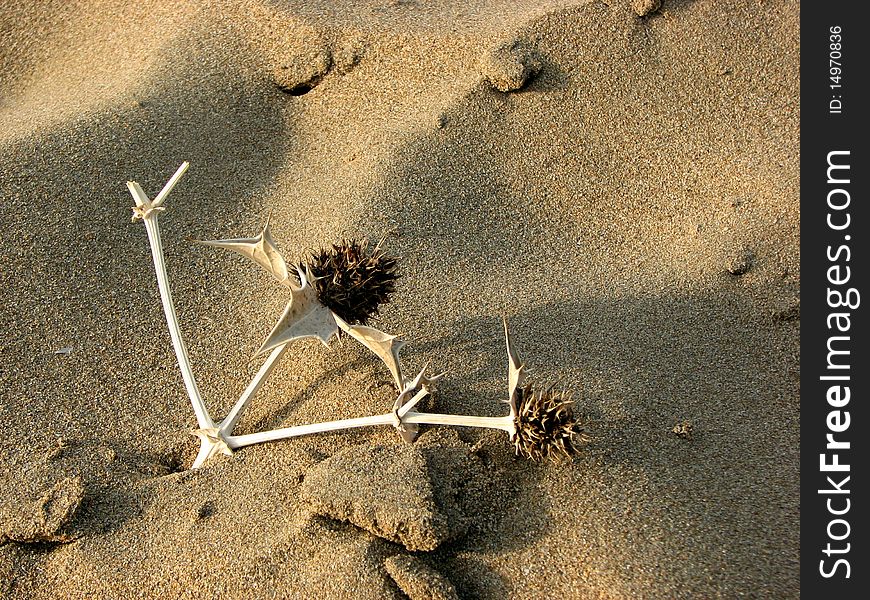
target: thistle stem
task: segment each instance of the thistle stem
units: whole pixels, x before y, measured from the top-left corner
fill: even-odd
[[[159,207],[164,202],[166,198],[189,167],[189,162],[184,161],[170,179],[164,186],[158,194],[152,201],[151,203],[153,207]]]
[[[159,211],[155,211],[164,200],[188,167],[190,163],[184,162],[158,195],[154,202],[150,201],[141,188],[136,182],[127,182],[128,189],[133,197],[138,209],[144,211],[141,216],[147,232],[163,308],[173,346],[187,392],[190,399],[200,428],[213,428],[214,424],[205,406],[192,371],[186,348],[180,330],[167,276],[158,220]]]
[[[370,426],[393,425],[395,420],[392,413],[340,420],[314,424],[296,426],[269,431],[237,436],[226,436],[226,441],[231,449],[235,449],[254,444],[282,439],[332,431]]]
[[[511,416],[499,417],[489,417],[435,413],[420,413],[412,411],[406,414],[402,419],[402,423],[440,425],[497,429],[510,433],[513,429],[514,425],[514,420]]]
[[[220,423],[220,433],[225,436],[231,434],[247,405],[256,394],[280,359],[287,347],[287,343],[272,350],[267,359],[260,368],[252,380],[224,420]]]
[[[234,436],[226,436],[226,442],[230,448],[235,449],[258,443],[346,429],[373,426],[396,425],[396,417],[392,412],[384,414],[305,425],[296,426],[264,432]],[[432,413],[420,413],[412,411],[401,417],[401,423],[472,427],[497,429],[511,434],[514,427],[513,418],[509,416],[501,417],[487,417]]]

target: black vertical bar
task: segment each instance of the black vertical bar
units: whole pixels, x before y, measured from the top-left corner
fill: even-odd
[[[868,333],[865,303],[870,303],[867,272],[870,268],[866,239],[870,231],[867,190],[868,164],[866,116],[870,111],[865,82],[870,62],[867,41],[870,29],[862,17],[864,2],[805,2],[801,7],[801,380],[801,594],[807,598],[866,598],[870,568],[867,547],[870,541],[866,526],[868,507],[866,459],[870,434],[868,419],[870,364],[866,350]]]

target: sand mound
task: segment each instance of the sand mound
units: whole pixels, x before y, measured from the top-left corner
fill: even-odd
[[[484,76],[497,91],[508,92],[520,90],[526,83],[540,71],[542,66],[540,61],[532,51],[519,47],[516,43],[509,46],[501,46],[486,53],[482,60],[482,68]]]
[[[426,564],[422,559],[412,555],[396,555],[388,558],[385,562],[386,570],[395,581],[401,590],[412,600],[458,600],[458,596],[454,587],[446,578]]]
[[[24,543],[54,543],[71,541],[74,537],[66,531],[73,519],[84,497],[84,488],[80,477],[62,479],[49,489],[36,501],[17,510],[13,510],[8,507],[0,513],[0,544],[9,541]]]
[[[346,449],[321,462],[307,473],[302,488],[302,502],[312,513],[351,523],[380,537],[400,543],[412,551],[432,551],[441,544],[462,534],[467,526],[467,518],[459,502],[462,492],[460,485],[463,480],[475,477],[474,465],[465,455],[449,450],[427,452],[418,445],[384,446],[361,445]],[[438,460],[438,466],[429,465]]]

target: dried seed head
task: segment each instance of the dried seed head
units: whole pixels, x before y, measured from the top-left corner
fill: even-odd
[[[307,267],[312,277],[311,285],[315,288],[320,302],[349,324],[365,324],[377,313],[381,305],[387,303],[395,288],[395,282],[398,278],[396,259],[383,254],[378,245],[371,250],[367,241],[351,240],[332,245],[332,249],[323,249],[313,254],[302,268]]]
[[[514,439],[516,453],[534,460],[553,459],[570,456],[576,452],[579,446],[589,440],[581,423],[574,419],[571,408],[572,402],[567,391],[555,391],[552,387],[536,393],[529,384],[517,390],[517,403],[518,413],[516,419],[517,432]]]

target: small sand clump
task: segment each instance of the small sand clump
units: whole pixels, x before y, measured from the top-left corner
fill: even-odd
[[[753,252],[747,248],[744,248],[734,253],[734,254],[730,259],[727,266],[727,271],[732,275],[738,277],[747,273],[752,269],[755,263],[755,257]]]
[[[319,46],[303,49],[299,54],[288,55],[272,71],[272,76],[275,83],[278,88],[292,95],[301,95],[313,89],[327,74],[333,66],[333,60],[332,55],[328,48]]]
[[[458,600],[459,597],[454,586],[448,579],[425,563],[422,559],[409,555],[395,555],[386,559],[385,564],[386,570],[402,591],[412,600]]]
[[[440,493],[444,487],[438,479],[439,470],[430,467],[422,450],[412,445],[396,446],[355,446],[341,452],[318,464],[307,473],[302,488],[302,499],[311,513],[340,521],[347,521],[379,537],[399,543],[412,551],[432,551],[444,542],[461,534],[464,529],[464,520],[454,499]]]
[[[64,478],[46,491],[37,501],[14,510],[8,510],[0,515],[0,544],[10,541],[24,543],[57,543],[70,541],[75,538],[66,531],[74,517],[84,497],[84,488],[80,477]]]
[[[508,46],[501,46],[485,54],[482,60],[482,68],[484,77],[490,82],[495,89],[504,93],[520,90],[535,76],[539,73],[542,67],[540,59],[531,51],[514,45]]]
[[[662,4],[661,0],[632,0],[632,9],[638,16],[642,17],[650,15],[660,9]]]

